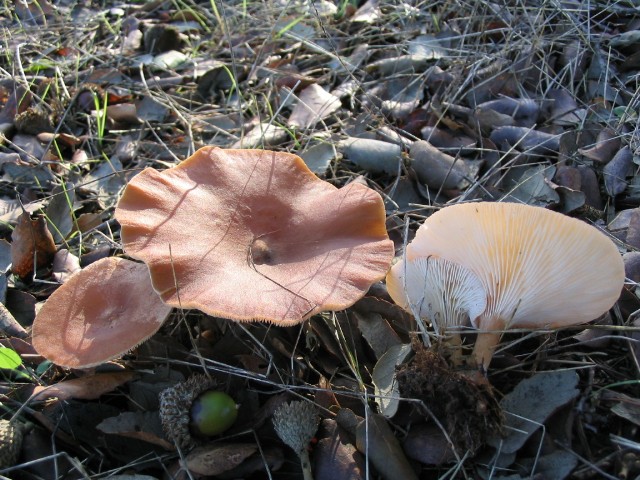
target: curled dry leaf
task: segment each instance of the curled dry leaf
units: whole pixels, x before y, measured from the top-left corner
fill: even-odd
[[[158,413],[155,411],[151,412],[125,412],[115,417],[108,417],[95,427],[104,433],[118,435],[138,439],[161,447],[167,450],[174,450],[174,445],[165,438]]]
[[[116,372],[104,373],[63,381],[50,386],[36,386],[33,392],[32,401],[43,401],[49,398],[57,397],[60,400],[68,400],[72,399],[83,400],[93,400],[98,398],[104,394],[110,392],[133,379],[137,375],[135,372],[128,371],[124,372]]]
[[[395,175],[398,173],[398,168],[401,161],[401,147],[398,145],[378,140],[362,138],[350,138],[341,141],[339,145],[347,159],[361,168],[372,173],[385,173]]]
[[[22,205],[17,199],[6,199],[0,198],[0,222],[5,223],[18,223],[23,212],[33,213],[45,206],[46,202],[44,201],[35,201]]]
[[[378,313],[372,312],[362,313],[355,311],[352,314],[357,322],[358,328],[362,334],[364,339],[373,350],[378,359],[391,347],[403,343],[386,319]]]
[[[406,457],[396,437],[384,417],[378,414],[371,414],[359,423],[356,429],[356,445],[358,450],[369,458],[382,478],[386,480],[396,480],[400,478],[407,480],[417,480],[417,476]]]
[[[640,251],[632,251],[624,254],[623,256],[623,260],[625,268],[625,274],[627,278],[633,282],[640,283]],[[634,288],[632,284],[627,288]]]
[[[312,127],[318,122],[324,120],[337,110],[341,105],[340,99],[327,91],[316,83],[310,85],[301,92],[297,102],[292,111],[289,121],[290,126],[298,127],[304,129]]]
[[[520,126],[532,126],[536,121],[539,110],[539,105],[535,100],[523,98],[513,98],[504,96],[499,98],[481,103],[478,107],[485,110],[490,109],[500,114],[509,116]]]
[[[469,117],[472,124],[479,127],[483,135],[488,135],[494,128],[502,126],[510,126],[515,124],[515,120],[510,116],[491,109],[478,106]]]
[[[560,201],[560,195],[552,186],[550,179],[554,175],[555,167],[546,165],[536,165],[529,168],[513,169],[506,176],[505,183],[509,188],[509,195],[507,198],[511,201],[516,200],[524,204],[545,207],[549,205],[557,205]]]
[[[332,419],[324,419],[321,424],[318,442],[314,448],[314,480],[356,480],[365,478],[365,463],[362,455],[352,443],[347,432],[343,429]]]
[[[219,475],[232,469],[240,465],[246,459],[258,451],[257,445],[245,443],[232,443],[228,444],[213,444],[195,448],[187,456],[186,461],[186,465],[190,472],[200,475],[211,476]]]
[[[564,165],[557,166],[553,181],[560,186],[564,186],[573,190],[581,190],[582,178],[580,171],[576,167]]]
[[[465,155],[473,153],[476,149],[476,141],[470,137],[457,132],[455,135],[444,129],[436,127],[427,126],[421,129],[422,138],[427,141],[436,148],[456,154],[459,153]]]
[[[640,207],[637,207],[623,210],[615,216],[615,218],[609,223],[608,228],[615,236],[621,240],[631,244],[632,246],[640,248],[640,245],[629,240],[640,240]]]
[[[619,149],[621,144],[620,136],[613,130],[609,128],[603,128],[598,134],[595,145],[589,148],[583,149],[578,149],[579,153],[588,158],[602,164],[608,163]]]
[[[29,335],[22,326],[14,317],[11,313],[4,305],[5,304],[0,303],[0,331],[8,336],[12,336],[20,338],[25,338]]]
[[[111,121],[117,124],[137,124],[142,123],[138,116],[136,105],[131,103],[125,103],[121,104],[111,105],[107,107],[106,112],[107,118]]]
[[[412,426],[403,442],[403,447],[408,457],[425,464],[439,465],[456,460],[452,446],[438,427],[432,424],[417,424]]]
[[[505,420],[506,437],[494,436],[489,439],[489,444],[499,449],[504,453],[513,453],[518,451],[532,434],[542,426],[549,416],[563,406],[577,397],[580,392],[577,388],[578,378],[577,372],[570,370],[560,370],[549,372],[542,372],[520,382],[515,389],[503,398],[499,403],[506,413]]]
[[[559,125],[575,125],[584,120],[585,114],[585,109],[579,109],[574,97],[571,93],[564,89],[553,89],[548,93],[551,100],[551,117],[554,124]]]
[[[380,407],[380,411],[385,417],[390,418],[396,414],[400,403],[400,396],[396,379],[396,373],[397,367],[405,361],[412,351],[411,345],[407,344],[397,344],[387,349],[386,353],[381,355],[372,372],[372,380],[374,384],[377,402]]]
[[[507,149],[513,147],[520,151],[529,153],[548,154],[559,150],[560,142],[560,135],[555,135],[525,127],[509,126],[497,127],[491,134],[490,138],[494,143],[500,147],[506,147]]]
[[[393,244],[386,234],[384,206],[380,195],[365,186],[354,182],[340,189],[316,177],[298,156],[286,153],[257,150],[225,150],[206,146],[176,167],[160,172],[149,167],[133,179],[126,188],[114,214],[122,226],[121,235],[125,251],[130,255],[146,262],[150,270],[154,288],[167,304],[184,308],[195,308],[211,315],[237,320],[263,320],[285,325],[295,324],[321,311],[346,309],[364,295],[372,283],[383,278],[393,256]]]
[[[28,279],[34,273],[34,269],[40,268],[51,265],[56,249],[53,238],[47,226],[46,220],[44,216],[38,214],[33,220],[27,212],[23,212],[12,234],[11,252],[12,262],[12,272],[22,279]]]
[[[329,167],[331,161],[335,159],[337,155],[336,148],[332,142],[319,141],[316,143],[310,143],[305,150],[299,153],[310,170],[316,174],[323,175]]]
[[[581,176],[581,190],[585,195],[586,204],[596,209],[600,210],[604,209],[602,197],[600,190],[600,185],[596,174],[593,168],[585,165],[580,165],[577,167]]]
[[[411,164],[421,182],[435,189],[445,189],[445,190],[462,188],[468,185],[466,178],[467,173],[463,165],[462,161],[442,152],[426,141],[417,141],[412,146],[410,150]]]
[[[75,273],[81,270],[79,258],[66,249],[62,249],[55,253],[53,261],[53,270],[52,277],[60,283],[64,283]]]
[[[631,174],[633,165],[633,155],[629,147],[625,146],[618,151],[610,162],[603,168],[604,182],[607,194],[613,197],[622,193],[627,187],[626,177]]]
[[[97,261],[74,275],[51,295],[37,314],[33,324],[33,345],[39,353],[58,365],[74,368],[84,368],[96,365],[125,354],[151,336],[160,328],[172,308],[165,305],[152,289],[147,266],[121,258],[109,257]]]
[[[289,132],[282,127],[269,123],[260,123],[253,128],[244,136],[234,143],[232,147],[240,149],[243,148],[248,149],[279,145],[285,142],[289,137]]]
[[[63,241],[74,228],[74,213],[73,208],[75,200],[75,191],[72,183],[56,186],[52,191],[52,197],[45,211],[46,217],[55,242],[59,244]]]

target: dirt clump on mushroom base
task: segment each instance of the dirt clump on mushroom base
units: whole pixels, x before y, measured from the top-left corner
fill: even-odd
[[[502,433],[503,413],[494,394],[493,388],[487,383],[477,383],[459,371],[454,370],[436,348],[425,348],[419,341],[414,341],[412,345],[415,355],[411,361],[399,367],[396,373],[401,398],[421,400],[433,416],[441,422],[458,452],[468,451],[472,454],[485,443],[489,437]]]

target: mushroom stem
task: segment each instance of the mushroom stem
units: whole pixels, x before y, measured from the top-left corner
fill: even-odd
[[[474,362],[472,366],[485,372],[487,371],[496,347],[500,341],[501,336],[501,332],[485,331],[480,331],[477,336],[470,360]]]
[[[313,476],[312,472],[310,459],[308,451],[305,449],[298,453],[301,464],[303,475],[304,480],[313,480]]]
[[[462,348],[462,341],[460,333],[456,331],[457,332],[450,332],[446,338],[444,342],[450,351],[450,361],[453,367],[459,367],[464,364]]]

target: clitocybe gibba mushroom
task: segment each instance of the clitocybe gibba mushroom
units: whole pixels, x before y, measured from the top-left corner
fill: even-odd
[[[583,323],[593,320],[610,309],[619,297],[625,278],[623,262],[616,246],[606,235],[586,223],[543,208],[511,203],[480,202],[453,205],[442,209],[427,219],[407,246],[403,259],[394,265],[387,276],[388,292],[398,304],[435,323],[442,329],[467,320],[479,331],[472,355],[477,365],[487,368],[503,331],[512,328],[554,328]],[[479,294],[479,284],[484,292],[486,303],[483,309]]]
[[[178,307],[198,309],[212,315],[237,320],[263,320],[291,326],[318,312],[347,308],[364,295],[372,283],[384,278],[393,257],[393,245],[386,234],[384,205],[379,194],[363,185],[354,182],[339,189],[315,176],[297,155],[259,150],[225,150],[205,146],[177,166],[160,172],[149,167],[132,179],[125,189],[114,215],[122,226],[121,237],[125,251],[134,258],[142,260],[149,266],[154,288],[167,304]]]
[[[121,258],[109,257],[97,261],[76,273],[47,299],[34,320],[32,333],[34,349],[44,357],[61,366],[73,368],[85,368],[94,366],[125,354],[157,332],[171,311],[171,307],[163,303],[152,288],[148,269],[146,265]]]

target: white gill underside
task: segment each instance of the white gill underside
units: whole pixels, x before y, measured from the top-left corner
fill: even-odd
[[[471,271],[459,265],[444,259],[435,257],[427,257],[404,261],[398,267],[402,269],[403,285],[409,309],[416,315],[431,322],[437,335],[444,335],[446,331],[453,331],[469,325],[480,315],[484,312],[487,302],[487,294],[478,277]]]

